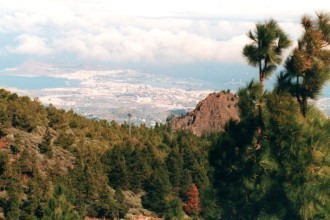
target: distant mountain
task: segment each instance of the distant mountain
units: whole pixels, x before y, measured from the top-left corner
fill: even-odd
[[[199,102],[194,110],[190,112],[183,116],[175,117],[173,120],[173,128],[176,130],[188,130],[192,132],[197,135],[219,131],[223,130],[225,125],[229,119],[239,120],[239,111],[237,106],[238,98],[233,94],[229,92],[223,92],[213,93],[209,95],[203,100]]]

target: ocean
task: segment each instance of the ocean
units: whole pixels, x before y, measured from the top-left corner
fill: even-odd
[[[16,88],[20,90],[37,90],[49,88],[62,88],[75,87],[79,86],[79,81],[75,80],[69,80],[61,78],[57,78],[45,76],[38,76],[30,77],[11,75],[0,75],[0,85],[1,87],[10,88]]]

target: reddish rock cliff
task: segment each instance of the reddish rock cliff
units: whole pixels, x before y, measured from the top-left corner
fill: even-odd
[[[194,134],[199,135],[223,130],[226,123],[229,119],[239,120],[239,111],[237,106],[238,98],[231,93],[224,92],[220,92],[211,94],[205,99],[197,104],[196,109],[188,113],[184,116],[180,116],[173,119],[172,124],[174,130],[188,130],[193,132]]]

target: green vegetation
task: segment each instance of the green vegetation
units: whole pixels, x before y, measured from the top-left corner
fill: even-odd
[[[191,184],[195,183],[200,190],[209,184],[210,169],[208,163],[208,142],[187,132],[177,132],[171,137],[170,125],[157,125],[153,128],[149,128],[144,125],[130,127],[132,133],[130,137],[128,124],[119,125],[115,122],[108,122],[104,120],[89,120],[76,114],[72,111],[60,110],[51,105],[45,108],[38,100],[31,100],[27,97],[20,97],[2,89],[0,93],[1,111],[1,121],[2,141],[7,142],[11,145],[0,150],[0,204],[7,219],[79,219],[85,216],[103,218],[124,217],[129,210],[129,201],[125,200],[122,192],[130,190],[137,194],[144,192],[142,199],[143,206],[159,215],[172,216],[178,214],[183,216],[182,204],[187,200],[187,193]],[[11,111],[14,107],[20,109],[20,113]]]
[[[237,93],[239,100],[238,105],[241,116],[240,121],[229,121],[224,132],[209,134],[198,137],[186,131],[171,132],[171,124],[158,124],[153,128],[149,128],[144,125],[136,126],[125,123],[121,125],[103,120],[89,120],[71,111],[60,110],[53,106],[43,107],[37,99],[33,100],[27,97],[20,97],[5,90],[0,89],[0,136],[1,140],[0,157],[0,208],[7,219],[82,219],[87,216],[104,219],[124,218],[137,213],[146,213],[170,219],[185,219],[188,215],[192,219],[330,219],[330,213],[330,155],[330,120],[306,101],[317,97],[330,75],[329,48],[330,31],[329,14],[320,12],[315,19],[303,17],[305,31],[297,47],[289,57],[273,91],[264,92],[262,83],[251,82]],[[261,77],[266,77],[280,61],[280,52],[275,47],[275,52],[267,52],[265,56],[258,58],[264,65]],[[284,47],[289,42],[285,34],[278,29],[276,22],[271,20],[266,24],[257,24],[257,29],[272,24],[276,29],[273,41]],[[262,93],[264,105],[258,104]],[[259,31],[250,34],[252,39]],[[262,124],[262,133],[258,132]],[[135,195],[135,199],[127,195]]]
[[[287,48],[291,45],[291,41],[281,28],[275,20],[271,19],[262,23],[256,24],[256,28],[254,32],[250,31],[248,32],[248,36],[252,42],[251,44],[247,45],[243,48],[243,55],[251,66],[258,67],[259,71],[259,80],[260,86],[258,99],[255,100],[256,104],[258,107],[258,111],[259,117],[255,119],[258,121],[258,137],[256,146],[257,150],[261,145],[261,136],[264,129],[262,110],[264,91],[264,80],[271,76],[272,72],[274,72],[277,67],[282,61],[282,56],[283,50]]]
[[[283,31],[275,20],[271,19],[263,23],[257,23],[255,32],[249,31],[247,35],[252,41],[251,45],[246,45],[243,49],[243,55],[247,60],[249,64],[255,67],[259,67],[259,80],[262,87],[263,87],[265,78],[269,77],[276,68],[282,61],[282,56],[283,50],[290,46],[291,42],[287,35]]]
[[[238,92],[241,115],[240,122],[229,121],[225,132],[214,137],[210,157],[210,163],[214,168],[214,186],[217,191],[222,218],[227,219],[329,219],[330,215],[329,205],[330,199],[329,187],[330,183],[330,159],[329,155],[330,131],[330,120],[314,107],[307,104],[307,98],[315,98],[329,78],[330,72],[329,53],[330,15],[325,13],[320,13],[315,20],[308,17],[303,17],[302,21],[305,31],[298,45],[286,62],[285,69],[278,79],[277,85],[273,91],[264,93],[264,105],[257,104],[262,85],[253,81]],[[263,133],[259,132],[261,119]],[[264,113],[260,119],[260,110]]]
[[[317,18],[313,20],[310,16],[304,16],[302,19],[302,23],[304,30],[304,34],[298,42],[298,47],[293,52],[291,56],[286,60],[285,69],[281,74],[278,80],[278,84],[277,86],[279,91],[287,91],[296,98],[300,106],[302,114],[306,117],[308,105],[308,99],[315,99],[320,93],[323,87],[330,78],[329,69],[330,61],[330,57],[329,44],[330,46],[329,27],[330,15],[323,12],[317,14]]]

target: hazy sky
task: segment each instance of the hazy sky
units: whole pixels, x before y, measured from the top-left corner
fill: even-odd
[[[271,17],[279,21],[284,30],[295,40],[301,35],[300,18],[305,13],[313,15],[315,11],[325,10],[330,12],[330,4],[328,0],[301,1],[233,0],[229,1],[209,0],[198,1],[190,0],[80,0],[28,0],[0,0],[0,58],[1,62],[0,68],[8,68],[29,61],[36,61],[48,63],[94,64],[119,63],[123,66],[131,64],[158,65],[187,65],[200,62],[223,63],[244,63],[241,53],[242,48],[248,41],[245,35],[247,31],[254,27],[255,22],[264,20]]]

